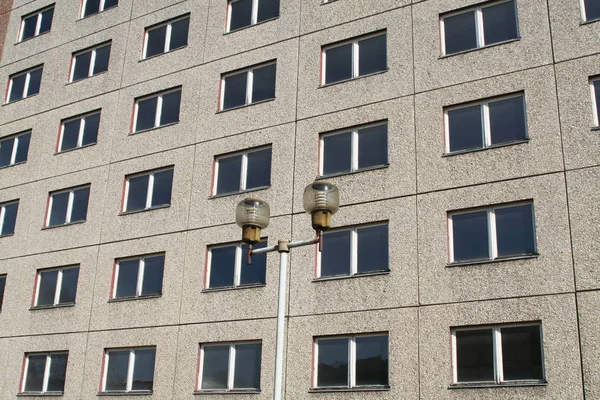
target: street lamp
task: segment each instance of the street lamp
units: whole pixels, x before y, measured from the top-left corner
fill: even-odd
[[[288,256],[291,248],[304,246],[319,243],[319,251],[322,251],[322,232],[331,227],[331,216],[339,210],[339,192],[337,187],[328,181],[316,180],[305,188],[303,198],[304,210],[311,215],[312,226],[316,233],[315,238],[297,241],[279,240],[277,245],[253,250],[252,245],[260,241],[261,230],[267,227],[269,223],[270,211],[269,205],[263,200],[251,197],[243,200],[236,206],[236,222],[242,229],[242,241],[248,244],[248,263],[252,262],[250,256],[277,251],[280,255],[279,270],[279,282],[278,303],[274,389],[273,400],[280,400],[282,394],[284,325],[285,302]]]

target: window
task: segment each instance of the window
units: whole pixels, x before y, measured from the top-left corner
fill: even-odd
[[[79,271],[79,266],[68,266],[59,268],[39,270],[37,276],[36,287],[34,301],[34,307],[48,307],[73,304],[75,303]]]
[[[4,203],[0,203],[0,237],[14,234],[19,203],[19,200]]]
[[[27,161],[31,132],[29,131],[0,139],[0,168],[17,164]]]
[[[70,82],[74,82],[99,74],[108,70],[111,47],[111,43],[110,42],[76,53],[74,53],[72,58],[71,73],[69,79]]]
[[[535,228],[533,206],[531,202],[506,205],[501,205],[488,208],[465,211],[461,211],[449,213],[448,220],[450,234],[449,237],[450,261],[457,263],[482,260],[492,260],[518,256],[535,255],[536,251]]]
[[[91,145],[96,143],[99,129],[101,111],[93,111],[91,113],[67,119],[62,121],[60,134],[57,151],[62,152]]]
[[[187,46],[188,42],[188,35],[190,18],[189,14],[148,28],[146,28],[143,54],[143,58],[147,58]]]
[[[83,0],[82,5],[82,18],[95,14],[108,9],[114,7],[118,5],[118,0]]]
[[[455,384],[497,384],[521,382],[544,382],[544,372],[541,327],[540,323],[529,323],[527,324],[471,327],[467,328],[456,328],[452,330],[453,380]]]
[[[386,32],[383,32],[352,39],[331,45],[324,46],[322,50],[322,84],[329,84],[348,80],[380,72],[387,70],[387,55]]]
[[[171,200],[173,176],[174,171],[173,167],[147,172],[126,177],[124,212],[136,211],[149,209],[161,206],[166,206],[171,204]]]
[[[65,381],[68,357],[68,352],[53,352],[49,353],[30,353],[25,355],[25,364],[24,369],[25,375],[22,380],[21,393],[50,394],[60,394],[64,392]]]
[[[263,22],[279,17],[280,0],[230,0],[228,3],[228,9],[227,32],[230,32]]]
[[[314,353],[315,366],[314,370],[313,385],[315,389],[328,388],[337,388],[341,389],[362,387],[385,388],[389,387],[388,368],[388,334],[377,334],[375,335],[363,335],[339,337],[315,338]]]
[[[163,276],[165,256],[164,253],[116,260],[114,275],[114,284],[111,295],[112,299],[138,298],[161,295],[162,291]]]
[[[520,95],[492,99],[472,104],[449,108],[445,109],[446,153],[460,152],[485,148],[527,140],[526,117],[524,95]]]
[[[266,254],[252,255],[252,264],[248,264],[247,253],[248,249],[247,244],[242,243],[209,247],[208,253],[208,267],[206,271],[205,285],[208,289],[219,288],[227,288],[260,285],[266,284]],[[253,246],[254,249],[266,247],[267,241],[264,239]]]
[[[323,134],[320,136],[320,175],[332,175],[352,172],[388,165],[388,130],[387,122],[373,124],[357,127],[353,129]]]
[[[389,252],[388,223],[373,225],[363,225],[351,228],[339,229],[326,231],[323,235],[323,250],[318,253],[317,274],[318,278],[341,276],[350,276],[385,271],[389,271]]]
[[[87,216],[88,203],[90,191],[90,186],[83,186],[50,193],[47,217],[46,226],[50,227],[85,221]]]
[[[275,98],[276,68],[276,63],[265,64],[254,66],[242,71],[239,71],[223,75],[221,81],[221,90],[220,109],[225,110],[243,106],[268,100]]]
[[[4,295],[6,283],[6,275],[0,275],[0,312],[2,308]]]
[[[19,42],[42,34],[48,32],[51,28],[54,10],[54,5],[51,6],[34,12],[34,13],[22,17],[20,28]]]
[[[197,391],[256,391],[260,390],[261,355],[262,347],[262,342],[251,342],[247,343],[200,345],[200,358]]]
[[[600,3],[596,0],[582,0],[582,4],[583,18],[584,21],[590,21],[600,19]]]
[[[117,392],[122,393],[151,393],[153,388],[156,347],[146,347],[144,348],[120,349],[106,349],[104,359],[104,374],[103,379],[102,392],[109,393]]]
[[[255,149],[239,153],[216,157],[215,164],[215,179],[213,191],[213,195],[218,195],[222,194],[253,190],[270,186],[271,166],[271,160],[272,150],[269,146],[268,148]]]
[[[7,93],[7,99],[6,103],[10,103],[19,100],[38,94],[40,90],[43,66],[38,66],[26,71],[20,72],[9,77],[9,85]]]
[[[144,97],[135,100],[135,111],[133,132],[137,132],[179,122],[181,94],[181,87],[180,87]]]
[[[592,97],[593,111],[594,122],[594,126],[600,126],[600,86],[600,77],[594,77],[590,79],[590,85]]]
[[[446,15],[441,18],[442,42],[442,47],[445,55],[458,53],[499,43],[519,38],[515,0],[510,0],[493,3]]]

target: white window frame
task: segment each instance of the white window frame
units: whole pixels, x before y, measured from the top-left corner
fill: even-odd
[[[24,131],[19,133],[3,137],[0,138],[0,148],[2,147],[2,143],[9,140],[14,138],[13,147],[9,164],[8,165],[4,167],[0,167],[0,168],[4,168],[15,165],[15,161],[18,149],[19,143],[19,138],[24,135],[29,134],[30,136],[32,132],[33,131],[29,130],[28,131]],[[27,161],[24,161],[17,164],[25,163]]]
[[[152,94],[137,98],[135,100],[134,112],[133,127],[132,133],[136,133],[141,132],[148,130],[157,128],[163,126],[169,125],[171,124],[160,125],[160,121],[162,113],[163,96],[170,93],[178,91],[182,92],[182,87],[178,85],[178,87]],[[153,127],[137,131],[137,121],[139,106],[139,102],[155,97],[157,98],[157,106],[155,118],[154,125]]]
[[[240,345],[255,344],[261,344],[261,360],[262,358],[262,341],[258,340],[259,341],[242,341],[236,342],[210,343],[200,344],[199,364],[198,369],[196,392],[218,392],[243,391],[251,392],[255,389],[260,391],[260,388],[234,388],[235,368],[236,346]],[[215,347],[218,346],[229,346],[228,370],[227,389],[202,389],[202,381],[204,370],[204,349],[207,347]],[[262,364],[261,367],[261,371],[262,373]]]
[[[104,47],[113,45],[111,41],[108,41],[86,49],[76,52],[72,54],[71,65],[69,79],[69,83],[73,83],[74,74],[76,66],[76,57],[82,55],[86,53],[91,52],[90,64],[88,70],[88,74],[86,78],[82,78],[77,81],[92,77],[95,75],[93,72],[95,65],[97,50]],[[103,73],[101,72],[96,75]]]
[[[595,82],[600,82],[600,76],[589,77],[589,83],[591,95],[593,110],[594,126],[597,127],[600,125],[600,117],[598,114],[598,108],[597,95],[600,96],[600,93],[596,93],[596,91],[594,85]]]
[[[136,293],[134,298],[140,298],[151,297],[159,295],[163,295],[161,290],[161,294],[153,294],[149,296],[144,295],[141,293],[143,286],[145,270],[145,263],[146,259],[152,257],[161,256],[165,257],[165,253],[164,252],[160,253],[155,253],[116,259],[115,261],[114,276],[114,280],[113,287],[111,290],[111,300],[117,300],[122,298],[117,297],[117,291],[120,268],[120,263],[123,262],[137,260],[138,262],[138,275],[136,285]],[[164,264],[163,266],[163,275],[164,273]]]
[[[105,11],[105,0],[100,0],[98,12],[93,13],[86,16],[84,14],[87,3],[88,0],[83,0],[82,3],[80,15],[80,18],[86,18],[99,13]],[[114,6],[110,8],[117,7],[115,6]]]
[[[243,73],[247,73],[245,104],[243,105],[226,109],[227,110],[233,109],[246,106],[253,104],[252,98],[254,74],[254,70],[264,67],[272,65],[276,65],[276,60],[271,61],[255,65],[242,69],[226,73],[221,75],[220,89],[219,110],[224,112],[225,83],[225,79],[230,76],[238,75]],[[267,101],[271,99],[266,99],[261,101]]]
[[[241,151],[222,155],[215,157],[214,172],[215,179],[214,179],[212,191],[211,191],[213,196],[219,195],[217,191],[219,175],[219,164],[220,160],[229,158],[241,155],[242,157],[240,176],[240,188],[235,192],[227,192],[230,193],[238,193],[246,191],[247,180],[248,156],[249,154],[268,149],[273,149],[270,145],[268,146],[263,146],[246,150]],[[253,188],[250,190],[256,190],[260,188]]]
[[[453,384],[458,385],[464,384],[473,386],[491,384],[500,384],[510,382],[545,382],[545,363],[542,326],[541,322],[524,322],[522,323],[515,323],[492,325],[486,325],[452,328],[451,333],[452,359],[452,364]],[[539,328],[540,340],[540,346],[542,370],[542,379],[537,379],[504,380],[503,371],[501,329],[505,328],[522,327],[527,327],[529,326],[536,326]],[[494,359],[494,381],[479,381],[475,382],[467,381],[458,381],[458,364],[456,332],[460,331],[481,330],[488,329],[492,331],[492,335],[493,339],[492,343]]]
[[[60,303],[60,296],[62,285],[62,278],[64,270],[72,269],[76,268],[79,269],[81,265],[70,265],[54,268],[41,269],[37,271],[37,277],[35,290],[34,307],[54,307],[63,304],[72,304],[70,303]],[[45,305],[39,306],[38,304],[41,285],[41,274],[45,272],[50,272],[54,270],[58,271],[57,281],[56,283],[54,301],[52,305]]]
[[[91,188],[91,185],[84,185],[51,192],[49,195],[48,206],[48,210],[45,223],[45,227],[50,227],[49,223],[51,218],[54,195],[69,192],[69,195],[65,223],[60,225],[51,225],[54,226],[61,226],[66,225],[71,223],[74,199],[74,191],[85,188]]]
[[[125,176],[125,191],[124,196],[123,207],[122,212],[130,212],[126,209],[129,193],[130,179],[138,177],[147,175],[149,176],[145,207],[143,210],[148,210],[159,206],[152,206],[151,204],[154,187],[154,174],[168,170],[174,170],[173,166],[163,168],[129,175]],[[134,210],[133,212],[142,210]]]
[[[66,152],[93,145],[95,143],[91,143],[85,146],[81,146],[83,141],[86,122],[86,118],[93,115],[101,114],[101,110],[99,109],[87,113],[65,119],[61,121],[60,135],[57,149],[56,153],[61,153]],[[65,124],[76,120],[81,120],[80,125],[78,136],[77,145],[74,149],[61,150],[64,137]]]
[[[217,248],[236,247],[235,255],[234,276],[233,288],[258,285],[260,284],[242,285],[240,284],[241,278],[242,261],[246,255],[242,250],[243,242],[235,242],[233,243],[211,245],[208,247],[206,275],[205,282],[205,290],[218,289],[224,289],[230,287],[220,287],[214,288],[210,287],[210,279],[212,271],[212,250]],[[267,238],[261,238],[259,242],[267,244]]]
[[[7,276],[7,274],[0,274],[0,281],[3,280],[4,280],[4,286],[2,287],[2,291],[0,291],[0,313],[1,311],[3,306],[6,288]]]
[[[31,68],[25,71],[19,72],[9,77],[9,83],[6,97],[5,104],[7,104],[21,100],[31,96],[27,94],[29,89],[30,77],[31,73],[41,68],[43,74],[43,64],[38,66]],[[9,102],[12,93],[13,81],[16,78],[23,75],[26,75],[26,78],[23,90],[23,94],[21,98]]]
[[[128,369],[125,393],[148,393],[151,391],[145,390],[132,390],[133,377],[135,364],[135,354],[137,350],[148,350],[153,349],[155,352],[155,361],[156,359],[156,346],[142,346],[144,347],[122,348],[115,348],[105,349],[104,354],[102,384],[102,393],[123,393],[123,391],[106,391],[106,384],[108,372],[108,367],[110,355],[110,352],[115,351],[129,351]],[[153,372],[153,380],[156,373],[156,366]]]
[[[13,200],[15,201],[11,201],[0,203],[0,237],[4,236],[8,236],[9,235],[2,234],[4,226],[5,215],[6,211],[5,210],[6,206],[17,203],[18,205],[19,201],[20,200]]]
[[[26,353],[25,358],[25,365],[23,371],[23,376],[20,393],[27,394],[25,393],[64,393],[64,391],[58,392],[52,391],[48,392],[48,384],[50,377],[50,371],[51,359],[52,355],[56,355],[69,354],[69,351],[57,351],[55,352],[29,353]],[[27,376],[29,365],[29,356],[43,356],[46,356],[45,368],[44,372],[43,383],[43,388],[42,392],[26,392],[25,389],[27,381]]]
[[[27,40],[32,39],[40,35],[40,32],[42,20],[42,13],[48,10],[55,8],[55,4],[50,5],[27,15],[21,17],[21,20],[19,30],[19,38],[18,42],[22,42],[23,40]],[[27,39],[23,39],[25,20],[30,18],[37,15],[35,32],[33,36]]]
[[[171,19],[153,26],[146,28],[144,34],[144,41],[142,53],[142,59],[146,59],[155,57],[175,50],[170,48],[172,32],[172,24],[180,21],[186,19],[190,19],[190,14],[185,14],[185,15]],[[154,55],[149,57],[146,55],[147,51],[149,32],[160,28],[164,26],[167,27],[165,35],[165,43],[163,53]]]
[[[455,211],[447,213],[448,234],[448,252],[451,263],[465,263],[476,262],[480,260],[474,260],[454,261],[454,234],[452,217],[457,215],[468,214],[478,212],[486,211],[487,215],[488,245],[488,259],[481,261],[501,259],[506,257],[498,257],[497,234],[495,214],[495,210],[506,208],[511,208],[526,205],[531,206],[532,216],[532,223],[533,243],[537,254],[537,241],[535,217],[533,201],[521,201],[517,202],[496,205],[489,207],[482,207]],[[509,258],[514,256],[506,256]]]

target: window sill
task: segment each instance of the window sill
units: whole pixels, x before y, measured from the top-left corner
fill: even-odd
[[[539,257],[539,254],[526,254],[524,255],[510,256],[504,257],[500,257],[493,259],[479,260],[465,261],[448,263],[446,266],[447,268],[456,267],[487,264],[502,262],[529,259],[535,259]]]
[[[547,381],[511,381],[513,382],[495,383],[458,383],[449,385],[447,389],[469,389],[486,388],[521,387],[526,387],[545,386],[549,385]]]
[[[70,86],[76,84],[80,82],[83,82],[102,75],[107,73],[109,71],[107,70],[105,71],[100,72],[96,74],[95,74],[82,78],[75,81],[71,81],[66,83],[65,86]]]
[[[105,12],[116,8],[117,6],[118,8],[118,4],[111,7],[104,9],[104,10],[93,13],[86,16],[84,16],[76,20],[76,22],[77,22],[88,19],[94,16],[101,14]]]
[[[276,16],[269,19],[246,26],[230,31],[226,32],[224,32],[223,36],[229,35],[238,32],[257,26],[276,20],[280,18],[280,16]]]
[[[61,397],[65,394],[62,392],[58,393],[42,393],[26,392],[22,392],[15,395],[18,397]]]
[[[107,300],[108,303],[116,303],[132,301],[138,300],[153,299],[161,298],[163,294],[155,294],[151,295],[133,297],[115,298]]]
[[[275,100],[276,99],[274,96],[273,98],[262,100],[260,101],[242,105],[229,108],[220,110],[217,110],[216,114],[219,114],[224,113],[230,111],[237,110],[241,109],[260,104],[271,102]]]
[[[358,76],[356,77],[343,80],[329,83],[322,84],[318,86],[318,89],[321,89],[353,81],[359,80],[365,78],[371,77],[377,75],[383,74],[389,71],[389,68],[384,69],[386,70],[379,71],[364,75]]]
[[[464,54],[470,53],[476,51],[494,47],[510,43],[516,42],[521,40],[521,37],[516,37],[518,38],[515,38],[492,44],[466,50],[454,53],[442,55],[438,58],[440,59],[444,59]]]
[[[55,156],[72,152],[77,150],[84,149],[90,147],[91,147],[97,144],[97,142],[96,142],[85,145],[82,145],[82,146],[60,151],[54,153]]]
[[[598,22],[600,22],[600,17],[596,18],[585,21],[580,22],[580,26],[582,26],[592,24]]]
[[[45,310],[52,309],[68,308],[76,306],[75,305],[74,301],[73,303],[66,303],[54,305],[49,305],[33,306],[28,309],[31,311]]]
[[[314,279],[313,278],[313,282],[317,282],[330,281],[350,279],[356,278],[376,276],[389,275],[391,271],[389,270],[384,271],[377,271],[361,273],[358,273],[354,275],[335,276],[321,277]]]
[[[232,390],[227,390],[229,391],[221,390],[204,390],[194,391],[193,394],[196,395],[219,395],[242,394],[259,394],[261,393],[260,389],[246,389],[248,390],[240,389],[236,389]]]
[[[4,238],[13,236],[15,235],[14,232],[13,233],[9,233],[0,235],[0,238]]]
[[[600,126],[593,126],[592,128],[591,126],[591,131],[600,131]]]
[[[367,392],[386,391],[390,391],[390,386],[371,386],[367,387],[363,387],[343,388],[313,388],[309,390],[309,393],[323,393],[346,392]]]
[[[266,283],[262,283],[258,284],[252,284],[244,285],[233,287],[234,286],[228,287],[208,288],[202,289],[201,293],[207,293],[218,292],[229,291],[238,290],[249,289],[266,287]]]
[[[154,392],[150,390],[151,391],[135,392],[100,392],[96,395],[98,396],[147,396],[151,396]]]
[[[224,197],[228,197],[241,194],[245,194],[257,191],[264,190],[271,188],[271,184],[267,186],[263,186],[246,190],[242,191],[224,193],[220,194],[216,194],[212,196],[209,196],[209,199],[215,199]]]
[[[141,213],[160,209],[170,208],[172,204],[168,204],[164,205],[161,205],[148,208],[139,210],[125,211],[119,213],[119,216],[123,216]]]
[[[177,122],[173,122],[166,124],[154,127],[141,130],[128,133],[128,136],[134,136],[143,133],[159,129],[175,125],[179,124],[180,121],[175,121]]]
[[[443,153],[441,157],[450,157],[463,154],[474,153],[494,149],[512,146],[531,142],[529,138],[525,139],[491,145],[487,147],[463,150],[459,150],[451,152]]]
[[[82,224],[86,222],[86,220],[82,220],[80,221],[76,221],[58,225],[46,226],[42,227],[42,230],[48,230],[65,227],[75,225]]]
[[[24,39],[15,43],[14,44],[14,45],[18,45],[22,43],[25,43],[39,37],[47,34],[51,32],[51,30],[44,32],[40,34],[30,37],[26,39]]]
[[[11,164],[4,166],[0,167],[0,170],[2,170],[15,166],[21,165],[26,163],[27,161],[27,160],[16,163],[12,164]]]
[[[155,55],[138,60],[138,63],[140,63],[157,58],[161,56],[175,52],[178,50],[180,50],[184,49],[188,47],[188,45],[186,45],[161,53]]]
[[[380,170],[389,168],[389,164],[381,164],[383,165],[379,165],[371,167],[364,168],[353,171],[346,172],[342,172],[327,174],[320,175],[317,177],[322,178],[331,178],[357,174],[365,172],[372,171]]]
[[[13,104],[26,100],[39,95],[39,91],[38,93],[27,96],[16,100],[10,101],[12,102],[5,102],[3,105],[3,106],[7,106]]]
[[[320,6],[321,6],[332,3],[336,2],[338,0],[322,0]]]

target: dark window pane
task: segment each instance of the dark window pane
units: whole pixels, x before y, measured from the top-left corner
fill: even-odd
[[[321,262],[320,267],[321,271],[320,276],[322,277],[342,275],[350,275],[350,249],[351,231],[347,230],[345,231],[340,231],[326,232],[323,236],[323,250],[321,253]]]
[[[49,376],[47,390],[49,392],[63,392],[65,383],[66,373],[67,366],[68,354],[52,354],[51,356]]]
[[[367,227],[357,229],[357,242],[358,247],[357,264],[357,272],[360,273],[375,271],[389,270],[388,242],[388,225],[381,225],[379,226]]]
[[[352,161],[352,134],[349,132],[347,133],[323,136],[323,175],[333,174],[351,171]]]
[[[26,78],[27,74],[22,74],[12,78],[11,81],[12,82],[9,99],[8,101],[10,102],[18,100],[24,97],[24,91]]]
[[[524,97],[521,96],[502,100],[489,103],[490,124],[491,134],[491,143],[495,144],[527,139],[526,136]]]
[[[127,200],[126,211],[141,210],[146,208],[146,202],[148,187],[149,175],[140,175],[142,176],[133,177],[129,178],[128,183],[128,196]]]
[[[477,330],[458,331],[456,332],[457,376],[458,382],[494,381],[493,333],[491,329],[481,329]]]
[[[349,342],[348,339],[320,339],[318,342],[318,366],[317,387],[345,386],[349,386],[348,373],[348,361],[349,353],[348,346]]]
[[[43,389],[43,382],[45,367],[47,356],[45,355],[30,355],[28,358],[28,364],[27,373],[24,392],[41,392]]]
[[[66,191],[68,192],[64,192],[52,195],[52,207],[50,213],[49,227],[50,226],[60,225],[66,223],[68,203],[70,192]]]
[[[388,385],[388,336],[374,336],[372,337],[360,337],[356,338],[356,386]]]
[[[232,287],[234,284],[235,256],[236,250],[236,246],[228,246],[226,247],[215,247],[211,249],[210,277],[209,288],[228,287]]]
[[[171,35],[171,39],[169,49],[170,50],[176,49],[188,45],[188,37],[190,17],[186,17],[186,18],[176,21],[171,24],[172,28]]]
[[[203,349],[204,356],[201,389],[227,389],[228,373],[229,345],[224,345],[222,346],[205,346]]]
[[[132,385],[132,390],[144,390],[151,391],[153,388],[153,381],[155,365],[155,349],[143,349],[135,351],[135,358]]]
[[[128,349],[123,351],[110,351],[108,354],[109,357],[106,375],[105,391],[124,391],[127,387],[127,377],[130,352]]]
[[[230,31],[242,28],[251,25],[252,9],[252,0],[239,0],[235,1],[231,1],[230,18]]]
[[[478,148],[483,148],[483,133],[481,109],[481,105],[477,105],[451,110],[447,112],[449,129],[450,152]]]
[[[259,0],[258,7],[258,11],[257,22],[260,22],[277,17],[279,16],[280,0]]]
[[[261,353],[262,346],[259,342],[255,344],[236,345],[234,379],[233,387],[236,389],[245,389],[249,388],[260,389]]]
[[[358,75],[362,76],[377,72],[383,71],[387,69],[386,35],[385,34],[358,41],[359,49],[359,68]]]
[[[52,24],[54,9],[53,7],[43,12],[42,13],[42,20],[40,26],[39,34],[41,34],[50,31]]]
[[[240,190],[240,182],[242,155],[238,155],[236,156],[220,158],[218,161],[218,168],[217,187],[216,194],[221,194],[225,193],[236,192]]]
[[[541,351],[541,340],[539,326],[521,326],[521,327],[501,328],[502,348],[502,360],[504,380],[543,379],[543,371]]]
[[[247,157],[248,161],[247,168],[247,172],[246,189],[250,189],[267,186],[271,184],[270,180],[271,170],[271,164],[272,148],[262,150],[248,153]]]
[[[225,82],[223,105],[224,110],[235,107],[241,106],[246,104],[246,90],[248,72],[243,72],[237,74],[228,76],[224,78]]]
[[[535,244],[533,214],[533,210],[530,204],[520,206],[499,208],[495,210],[497,236],[498,256],[505,256],[527,254],[532,254],[536,253]]]
[[[492,44],[516,38],[518,37],[515,5],[513,1],[506,2],[483,8],[482,8],[484,32],[484,39],[485,45]]]
[[[104,9],[105,10],[109,9],[110,8],[118,5],[118,0],[105,0]]]
[[[37,23],[38,14],[36,14],[23,20],[22,35],[21,40],[24,40],[32,37],[35,36],[35,32]]]
[[[326,61],[325,72],[325,84],[351,79],[353,76],[352,49],[353,43],[348,44],[336,47],[325,50]]]
[[[247,250],[248,248],[246,244],[242,244],[240,285],[255,284],[264,284],[266,281],[266,254],[252,255],[252,264],[247,264],[248,259],[247,256]],[[256,243],[253,247],[255,249],[266,247],[267,241]]]
[[[596,104],[596,114],[599,120],[600,120],[600,80],[593,81]],[[599,2],[599,6],[600,8],[600,4]],[[597,124],[600,125],[600,123]]]
[[[85,117],[85,123],[82,141],[82,147],[97,142],[97,138],[99,129],[100,117],[100,113],[94,113],[96,114],[89,115]]]
[[[2,309],[4,293],[5,291],[6,280],[6,276],[0,276],[0,310]]]
[[[77,147],[81,120],[80,118],[74,120],[68,121],[63,124],[63,134],[60,151],[64,151],[69,150]]]
[[[169,205],[171,202],[173,175],[174,170],[171,169],[166,170],[154,173],[154,182],[151,203],[151,207],[163,205]]]
[[[156,113],[157,109],[157,105],[158,97],[152,97],[142,100],[138,101],[137,119],[136,122],[135,131],[139,131],[152,128],[155,126]]]
[[[84,13],[84,17],[95,13],[99,12],[100,4],[100,0],[87,0],[86,3]]]
[[[161,294],[162,290],[164,267],[164,255],[158,255],[160,256],[146,257],[144,260],[145,265],[144,270],[144,275],[142,285],[141,295],[146,295]]]
[[[253,80],[252,103],[275,98],[276,70],[276,64],[271,64],[266,66],[253,70]]]
[[[62,270],[62,280],[60,293],[59,298],[59,303],[63,304],[66,303],[75,303],[77,289],[77,285],[79,272],[79,267],[75,268],[68,268]]]
[[[452,215],[454,251],[454,261],[462,261],[482,259],[487,259],[491,256],[489,255],[488,234],[488,223],[486,210],[455,215]]]
[[[18,202],[8,204],[4,206],[4,216],[2,225],[2,229],[0,235],[4,235],[13,234],[15,229],[18,207]]]
[[[75,64],[74,68],[72,81],[76,81],[85,78],[89,76],[89,71],[92,55],[91,50],[86,52],[75,56]]]
[[[135,297],[137,293],[137,285],[139,266],[139,259],[120,261],[118,264],[118,273],[117,286],[115,298],[131,297]]]
[[[0,142],[0,167],[4,167],[10,165],[15,141],[15,138],[11,138],[9,139],[5,139]]]
[[[156,55],[164,53],[165,49],[165,43],[166,37],[167,25],[163,25],[163,26],[147,31],[147,37],[146,58]]]
[[[96,49],[96,56],[93,70],[92,75],[107,71],[108,70],[110,55],[111,48],[111,44],[106,45]]]
[[[365,168],[388,164],[388,141],[387,124],[386,124],[360,129],[358,132],[358,168]]]
[[[34,70],[29,73],[30,77],[29,84],[26,96],[31,96],[39,93],[40,89],[42,74],[42,68],[37,68],[39,69]]]
[[[471,49],[477,48],[477,43],[475,17],[475,11],[471,11],[444,18],[444,28],[445,50],[445,54],[451,54]]]
[[[18,136],[18,144],[14,162],[17,163],[23,162],[27,160],[31,134],[29,133]]]
[[[585,5],[585,9],[586,21],[588,21],[600,18],[600,3],[596,0],[584,0]]]
[[[71,222],[81,221],[85,221],[87,217],[88,203],[89,201],[90,187],[87,187],[74,190],[74,197],[71,216]]]
[[[39,275],[40,282],[37,302],[37,306],[53,305],[55,297],[58,276],[59,270],[53,270],[51,271],[41,272]]]
[[[160,125],[165,125],[171,123],[179,122],[180,108],[181,94],[181,90],[177,90],[172,92],[162,95],[162,108],[161,112]]]

